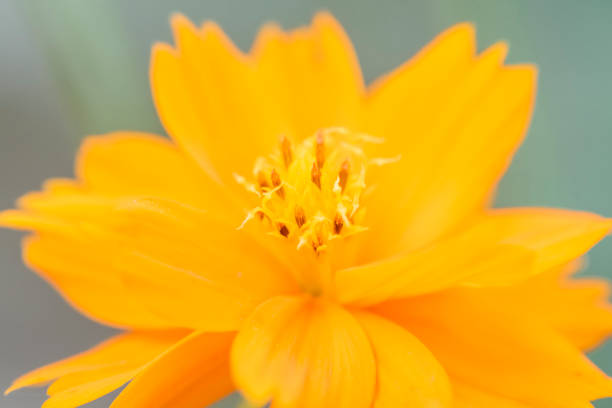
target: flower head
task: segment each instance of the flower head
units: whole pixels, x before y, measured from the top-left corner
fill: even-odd
[[[596,279],[571,279],[579,258],[612,229],[612,220],[588,213],[544,208],[489,208],[492,193],[526,132],[535,94],[535,67],[503,64],[507,48],[502,42],[477,55],[472,26],[463,23],[448,29],[409,62],[365,88],[350,42],[332,16],[321,12],[309,27],[286,32],[271,24],[263,27],[250,53],[238,51],[213,22],[196,27],[182,16],[172,18],[176,46],[155,45],[151,63],[151,85],[159,116],[172,141],[143,133],[123,132],[87,138],[78,156],[75,180],[49,180],[42,190],[20,198],[17,209],[0,213],[0,224],[32,232],[24,242],[24,261],[48,281],[78,310],[97,321],[125,332],[79,355],[40,368],[19,378],[9,390],[51,383],[44,408],[77,407],[129,383],[113,403],[112,408],[203,407],[238,389],[254,406],[297,407],[566,407],[587,406],[591,400],[612,395],[612,381],[582,355],[612,332],[612,314],[606,300],[608,285]]]

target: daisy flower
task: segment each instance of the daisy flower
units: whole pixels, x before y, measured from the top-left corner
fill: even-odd
[[[547,208],[490,208],[494,190],[526,133],[534,102],[536,73],[534,65],[505,65],[506,43],[498,43],[477,54],[473,26],[463,23],[446,30],[408,62],[366,87],[349,40],[332,16],[321,12],[308,27],[286,32],[273,24],[262,27],[249,53],[240,52],[212,21],[198,27],[179,14],[171,19],[176,45],[154,45],[149,78],[158,114],[171,140],[145,133],[121,132],[86,138],[78,155],[75,179],[49,179],[41,191],[22,196],[15,210],[0,212],[0,225],[30,231],[22,246],[25,262],[52,285],[75,309],[94,320],[124,331],[85,352],[35,370],[17,379],[8,390],[50,384],[45,408],[75,408],[128,384],[110,406],[114,408],[201,408],[238,390],[251,405],[281,408],[379,408],[402,407],[425,408],[570,408],[590,406],[590,401],[612,395],[612,381],[585,357],[584,351],[600,343],[612,330],[607,284],[596,279],[573,279],[580,257],[612,229],[612,220],[591,213]]]

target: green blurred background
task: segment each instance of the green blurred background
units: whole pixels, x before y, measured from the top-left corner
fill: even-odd
[[[472,21],[477,25],[480,48],[502,38],[511,43],[510,62],[536,62],[540,68],[539,90],[535,116],[528,137],[500,188],[498,205],[544,205],[588,210],[612,216],[612,77],[612,1],[608,0],[515,0],[442,0],[430,1],[387,0],[383,1],[351,0],[312,1],[298,0],[184,0],[164,1],[142,0],[0,0],[0,208],[10,207],[17,196],[40,185],[49,176],[70,176],[74,153],[82,136],[122,129],[162,132],[151,101],[147,75],[150,46],[156,41],[170,41],[168,15],[178,10],[197,22],[212,18],[220,23],[241,48],[248,48],[259,25],[273,19],[288,28],[306,24],[316,10],[329,9],[339,18],[354,41],[367,82],[403,62],[440,31],[458,21]],[[14,376],[39,365],[84,349],[112,333],[109,329],[95,325],[71,310],[46,284],[22,267],[19,249],[19,233],[0,230],[0,388],[7,386]],[[587,273],[612,277],[612,238],[592,250]],[[1,407],[39,407],[44,392],[29,389],[0,400]],[[612,344],[593,353],[592,358],[608,373],[612,372]],[[110,397],[93,403],[92,407],[108,407]],[[612,407],[612,401],[601,401],[596,407]],[[218,406],[236,406],[236,398]]]

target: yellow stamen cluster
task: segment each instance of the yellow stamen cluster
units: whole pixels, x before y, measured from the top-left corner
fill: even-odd
[[[245,222],[256,217],[269,224],[274,235],[295,241],[298,248],[310,245],[317,253],[326,249],[329,242],[335,239],[352,235],[366,229],[359,224],[364,215],[359,203],[365,188],[366,169],[370,163],[380,164],[379,161],[369,161],[363,149],[365,143],[379,142],[379,140],[363,134],[352,133],[342,128],[327,128],[319,131],[296,146],[287,137],[281,137],[278,150],[268,157],[257,158],[253,171],[254,183],[249,182],[242,177],[236,176],[237,181],[260,197],[260,205],[250,211]]]

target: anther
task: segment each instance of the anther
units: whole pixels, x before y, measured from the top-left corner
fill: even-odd
[[[269,187],[269,185],[267,177],[264,171],[262,170],[261,170],[256,174],[258,184],[261,190],[262,189]]]
[[[277,189],[276,192],[280,197],[284,199],[285,195],[283,187],[281,185],[282,182],[280,176],[277,171],[273,169],[270,176],[272,183],[273,187]]]
[[[318,251],[320,247],[322,247],[325,243],[321,233],[319,231],[316,235],[316,238],[314,242],[313,240],[313,246],[316,252],[317,251]]]
[[[314,184],[320,189],[321,189],[321,175],[320,168],[317,164],[317,162],[314,162],[312,166],[311,173],[311,179]]]
[[[350,168],[350,163],[347,158],[346,160],[344,160],[341,166],[338,176],[338,183],[343,193],[345,189],[347,184]]]
[[[325,153],[324,136],[322,131],[321,130],[317,132],[315,141],[316,143],[315,150],[316,162],[319,168],[319,169],[323,167],[325,160]]]
[[[366,229],[361,226],[363,211],[360,206],[360,199],[365,193],[366,169],[375,164],[387,164],[388,159],[369,159],[363,145],[370,142],[366,137],[341,128],[320,129],[297,146],[289,135],[279,135],[274,153],[269,156],[256,159],[253,169],[251,183],[243,177],[234,176],[239,184],[254,194],[253,200],[259,199],[259,205],[249,211],[239,229],[250,220],[261,220],[273,235],[286,239],[299,248],[313,248],[318,256],[323,254],[335,240],[350,236]]]
[[[296,206],[294,212],[295,220],[298,227],[299,228],[300,228],[305,224],[306,220],[306,216],[304,211],[302,207],[300,206]]]
[[[281,223],[278,223],[277,227],[278,225],[279,232],[282,236],[287,237],[288,237],[289,233],[289,229],[288,228],[285,224]]]
[[[289,139],[285,136],[283,135],[280,142],[281,144],[281,150],[285,167],[286,168],[288,169],[290,165],[293,160],[293,155],[291,143]]]
[[[344,225],[344,222],[342,216],[338,213],[337,213],[334,218],[334,231],[336,234],[340,234]]]

